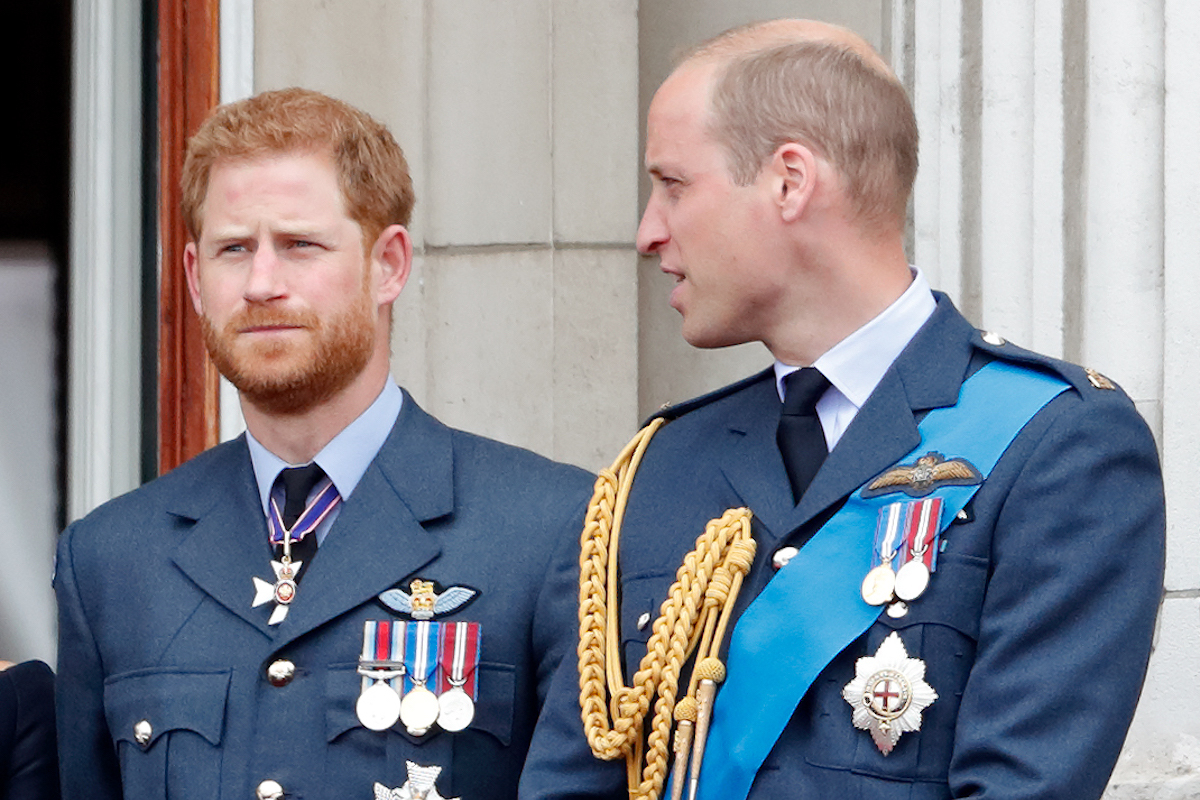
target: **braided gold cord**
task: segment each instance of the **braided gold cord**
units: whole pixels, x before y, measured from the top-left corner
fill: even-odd
[[[754,557],[755,544],[751,536],[749,509],[731,509],[708,523],[683,562],[654,623],[646,652],[627,687],[623,681],[620,650],[617,557],[621,524],[634,475],[653,434],[666,422],[661,417],[639,432],[608,469],[598,476],[581,537],[579,613],[580,635],[578,649],[581,716],[590,747],[599,759],[626,758],[631,800],[658,800],[667,774],[673,718],[694,717],[697,677],[694,673],[678,714],[676,710],[679,676],[690,657],[699,647],[700,659],[716,660],[736,595]],[[652,699],[655,711],[647,737],[644,726]]]

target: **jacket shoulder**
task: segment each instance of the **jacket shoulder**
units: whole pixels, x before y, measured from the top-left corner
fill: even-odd
[[[1083,401],[1122,400],[1131,403],[1127,395],[1116,382],[1094,369],[1030,350],[1014,344],[992,331],[976,330],[971,344],[988,360],[998,360],[1052,374],[1058,377],[1071,386]]]
[[[718,405],[767,380],[774,380],[774,371],[771,366],[760,372],[705,394],[677,404],[669,404],[664,406],[645,420],[643,426],[659,418],[670,422],[697,411]]]

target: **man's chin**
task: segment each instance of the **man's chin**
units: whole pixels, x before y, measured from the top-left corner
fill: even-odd
[[[277,416],[299,415],[305,413],[322,404],[334,393],[329,387],[296,381],[271,382],[259,379],[252,381],[239,381],[234,383],[244,401],[248,402],[260,411]]]

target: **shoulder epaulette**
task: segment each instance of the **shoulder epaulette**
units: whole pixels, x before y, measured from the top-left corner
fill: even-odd
[[[1054,373],[1069,383],[1082,395],[1099,390],[1108,391],[1121,391],[1116,383],[1099,372],[1089,367],[1084,367],[1023,348],[1008,341],[996,333],[989,331],[976,331],[973,343],[976,348],[996,358],[1015,363],[1037,367]]]
[[[642,423],[643,427],[655,419],[662,418],[668,421],[674,420],[690,412],[736,393],[768,376],[773,379],[774,371],[772,367],[768,368],[748,377],[695,398],[676,404],[667,404],[649,417]]]

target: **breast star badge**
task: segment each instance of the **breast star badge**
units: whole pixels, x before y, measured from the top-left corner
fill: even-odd
[[[922,660],[909,657],[898,633],[892,632],[881,644],[875,656],[860,657],[856,663],[856,676],[843,689],[843,697],[853,709],[852,721],[856,728],[869,731],[875,743],[885,757],[892,751],[903,733],[914,732],[920,729],[923,711],[937,699],[938,695],[924,679],[926,666]]]
[[[410,583],[411,594],[397,588],[385,591],[378,596],[379,600],[390,609],[399,613],[410,615],[413,620],[428,620],[440,615],[448,614],[464,606],[478,595],[477,590],[462,586],[453,586],[438,594],[432,581],[426,581],[418,578]]]
[[[408,780],[403,786],[392,790],[377,781],[374,785],[374,800],[459,800],[459,798],[443,798],[434,786],[437,778],[442,770],[439,766],[423,767],[411,761],[406,761]]]
[[[256,576],[252,578],[256,595],[251,606],[256,607],[273,600],[276,604],[268,621],[268,625],[277,625],[286,617],[289,606],[295,596],[296,590],[295,577],[303,563],[298,561],[286,563],[272,559],[271,565],[276,577],[275,583],[271,583]]]

